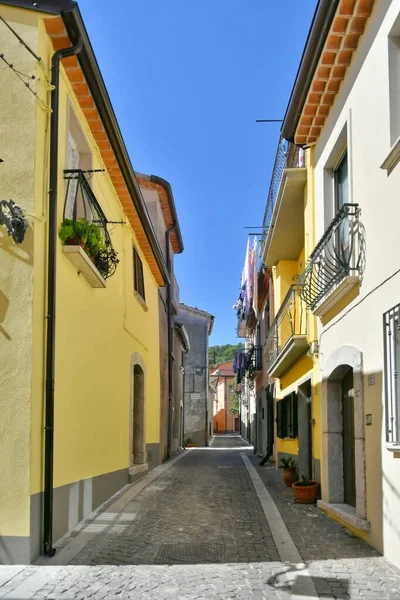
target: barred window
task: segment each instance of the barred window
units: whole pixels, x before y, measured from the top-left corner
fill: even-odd
[[[134,289],[145,302],[145,291],[143,269],[143,265],[138,253],[134,247],[133,250],[133,255],[134,277]]]
[[[385,313],[383,317],[384,329],[384,349],[385,367],[384,371],[385,385],[385,414],[386,436],[386,442],[391,445],[400,446],[400,377],[398,376],[400,372],[400,305],[398,305]]]
[[[297,401],[297,396],[296,392],[293,392],[284,397],[283,399],[277,402],[277,437],[282,439],[285,438],[296,438],[298,434],[298,424]]]

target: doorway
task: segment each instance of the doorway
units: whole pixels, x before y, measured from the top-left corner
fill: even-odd
[[[308,479],[313,479],[313,449],[312,426],[312,396],[311,379],[298,387],[298,430],[299,434],[298,439],[298,472],[299,476],[305,475]]]
[[[353,372],[351,368],[342,380],[342,412],[343,434],[343,463],[344,503],[354,507],[356,506],[355,468],[355,445],[354,422],[354,402],[353,379]]]
[[[132,380],[133,378],[132,387],[131,412],[130,419],[130,466],[146,463],[146,450],[145,427],[145,389],[144,372],[140,365],[136,364],[133,367]]]

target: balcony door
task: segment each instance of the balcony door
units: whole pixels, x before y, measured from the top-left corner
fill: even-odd
[[[337,167],[334,171],[335,199],[335,214],[337,214],[345,205],[349,203],[348,161],[347,150],[342,157]],[[336,246],[335,252],[337,259],[342,267],[344,266],[347,272],[350,259],[350,220],[346,217],[338,224],[336,236],[333,239]]]

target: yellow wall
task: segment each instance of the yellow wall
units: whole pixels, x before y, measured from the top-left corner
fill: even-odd
[[[309,149],[306,153],[307,181],[304,193],[304,227],[305,233],[304,246],[297,260],[290,260],[279,261],[273,271],[274,287],[275,315],[277,313],[291,285],[297,283],[297,277],[303,272],[309,255],[313,250],[315,243],[314,198],[314,149]],[[311,357],[304,354],[287,370],[277,382],[276,398],[280,399],[294,391],[298,392],[298,387],[308,379],[311,379],[312,397],[312,416],[314,420],[313,431],[313,455],[315,459],[321,459],[321,405],[320,394],[321,390],[319,362],[317,356]],[[286,453],[298,456],[298,439],[281,439],[277,438],[276,453]],[[315,317],[306,309],[302,302],[303,311],[307,314],[307,335],[309,343],[317,339],[317,326]],[[322,463],[319,464],[322,470]],[[301,311],[297,310],[297,315]]]
[[[160,438],[160,389],[158,287],[142,254],[107,173],[98,173],[93,176],[92,187],[108,219],[125,223],[110,226],[112,241],[121,261],[104,289],[93,289],[63,253],[61,241],[57,240],[57,272],[54,487],[126,468],[129,463],[129,417],[131,397],[131,355],[140,354],[144,365],[146,380],[146,442],[157,444]],[[11,35],[3,49],[26,72],[37,72],[38,102],[9,69],[2,75],[4,84],[0,90],[2,140],[6,141],[0,183],[1,197],[11,197],[30,214],[30,227],[23,245],[16,246],[1,227],[0,233],[0,353],[3,376],[1,403],[0,446],[3,458],[0,470],[0,535],[29,535],[30,495],[43,490],[44,418],[44,374],[49,154],[49,115],[42,103],[51,103],[45,74],[32,57]],[[62,68],[60,90],[58,230],[62,222],[65,194],[63,171],[65,167],[68,96],[92,151],[94,169],[104,168],[98,149]],[[43,59],[48,79],[52,48],[39,13],[2,6],[2,14]],[[143,262],[147,311],[139,302],[133,292],[132,243],[136,246]]]
[[[33,219],[29,217],[31,225],[22,244],[17,246],[7,234],[4,226],[0,227],[0,361],[2,373],[0,391],[0,491],[0,535],[25,536],[29,534],[30,505],[29,501],[30,479],[30,413],[32,374],[31,364],[33,348],[32,323],[32,289],[34,273],[34,242]],[[4,66],[1,72],[0,101],[0,126],[1,154],[0,199],[14,199],[29,215],[34,212],[35,106],[35,98],[11,70]],[[35,73],[36,64],[33,58],[2,23],[2,52],[8,61],[18,65],[20,72]],[[36,18],[26,11],[2,6],[1,14],[24,38],[33,49],[37,47]]]

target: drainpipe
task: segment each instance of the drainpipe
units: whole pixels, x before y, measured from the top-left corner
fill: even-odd
[[[176,226],[176,222],[165,232],[166,254],[167,267],[170,277],[166,287],[167,297],[167,333],[168,355],[168,437],[167,458],[170,458],[172,449],[172,428],[173,406],[173,375],[172,352],[172,316],[171,312],[172,292],[172,273],[170,253],[170,233]]]
[[[183,352],[182,362],[183,372],[182,393],[183,397],[182,414],[182,422],[181,426],[182,428],[182,434],[181,445],[183,449],[185,446],[185,396],[186,388],[185,381],[186,377],[185,364],[185,360],[186,354],[187,353]]]
[[[44,482],[44,516],[43,549],[44,554],[52,556],[56,553],[52,545],[53,507],[53,468],[54,446],[54,394],[55,372],[55,319],[56,297],[56,266],[57,232],[58,150],[59,102],[59,83],[60,63],[62,59],[78,54],[82,48],[82,38],[79,38],[78,42],[73,46],[56,51],[52,57],[51,78],[53,88],[51,94],[51,109],[50,156],[49,200],[48,260],[47,279],[47,326],[46,349],[45,420],[45,452],[44,461],[45,465]]]

